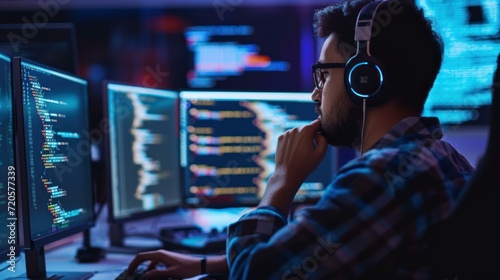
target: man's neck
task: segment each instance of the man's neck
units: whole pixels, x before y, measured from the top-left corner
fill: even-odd
[[[371,108],[367,108],[366,115],[364,137],[363,150],[366,151],[368,150],[378,141],[391,129],[399,122],[403,119],[414,116],[418,117],[421,115],[413,110],[403,108],[398,104],[394,102],[391,102],[387,104],[379,107]]]

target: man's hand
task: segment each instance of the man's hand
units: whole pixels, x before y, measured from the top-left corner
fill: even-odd
[[[291,129],[282,134],[278,139],[276,155],[276,165],[274,173],[270,177],[262,200],[259,206],[272,206],[276,207],[285,214],[288,214],[291,205],[294,197],[297,191],[305,179],[314,171],[325,156],[328,144],[326,139],[318,132],[321,127],[321,123],[318,119],[303,127]]]
[[[165,250],[157,250],[155,251],[143,252],[136,255],[129,265],[127,272],[130,276],[142,262],[149,262],[146,272],[143,277],[145,279],[161,279],[178,278],[180,279],[192,277],[200,274],[201,272],[200,258],[186,254],[182,254]],[[228,273],[229,271],[224,254],[220,256],[211,256],[207,258],[206,269],[206,273]],[[160,263],[167,267],[163,269],[156,268]]]
[[[143,278],[147,279],[153,279],[173,277],[178,278],[192,277],[196,275],[200,274],[200,259],[193,257],[177,253],[164,250],[159,250],[155,251],[145,252],[137,254],[128,267],[128,274],[132,274],[141,262],[149,261],[147,271]],[[168,268],[164,269],[157,269],[157,264],[163,264]]]

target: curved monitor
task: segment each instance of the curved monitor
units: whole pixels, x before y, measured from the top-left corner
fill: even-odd
[[[222,92],[184,91],[180,93],[181,155],[181,166],[184,170],[184,203],[190,206],[214,208],[256,206],[261,199],[269,177],[274,170],[277,138],[288,129],[302,126],[309,123],[318,117],[310,93],[290,92]],[[330,147],[327,154],[321,164],[304,182],[295,197],[296,203],[308,203],[316,201],[333,178],[336,168],[335,150]]]
[[[15,56],[12,60],[12,70],[15,111],[14,131],[16,150],[16,168],[20,222],[20,238],[25,250],[27,274],[28,278],[45,278],[44,245],[87,229],[94,225],[94,196],[90,164],[90,141],[87,136],[89,131],[88,120],[88,85],[87,81],[69,73]]]
[[[176,209],[181,203],[178,141],[178,93],[172,91],[124,84],[112,82],[104,82],[104,117],[109,123],[109,132],[106,136],[105,164],[108,170],[108,186],[109,218],[111,222],[117,224],[129,221],[148,217]]]

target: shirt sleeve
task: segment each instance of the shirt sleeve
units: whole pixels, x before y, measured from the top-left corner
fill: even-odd
[[[337,175],[335,180],[329,185],[322,198],[317,204],[297,212],[293,221],[286,223],[286,218],[273,207],[259,208],[243,216],[229,227],[227,253],[231,279],[350,279],[360,275],[377,264],[397,248],[405,238],[416,238],[416,232],[424,232],[430,221],[425,219],[422,196],[439,193],[433,184],[426,186],[422,192],[411,193],[411,191],[399,193],[388,187],[387,173],[382,170],[375,170],[366,166],[354,166]],[[426,210],[438,209],[447,203],[444,193],[437,195],[443,199],[434,199],[432,205],[425,205]],[[415,172],[411,178],[405,178],[406,183],[412,185],[410,181],[421,182],[426,173]]]

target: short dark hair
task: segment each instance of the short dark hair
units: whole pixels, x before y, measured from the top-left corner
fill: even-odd
[[[441,67],[443,56],[443,42],[441,36],[434,31],[432,21],[425,17],[423,9],[417,6],[414,0],[390,0],[381,5],[375,17],[377,22],[372,29],[374,36],[371,41],[370,47],[371,53],[383,64],[385,69],[386,85],[385,89],[391,91],[393,95],[402,105],[422,112],[426,100]],[[358,14],[361,8],[374,0],[349,0],[340,2],[316,11],[314,15],[314,29],[317,36],[326,37],[334,33],[338,41],[337,49],[344,55],[349,57],[354,55],[356,51],[356,43],[354,39],[355,27]]]

